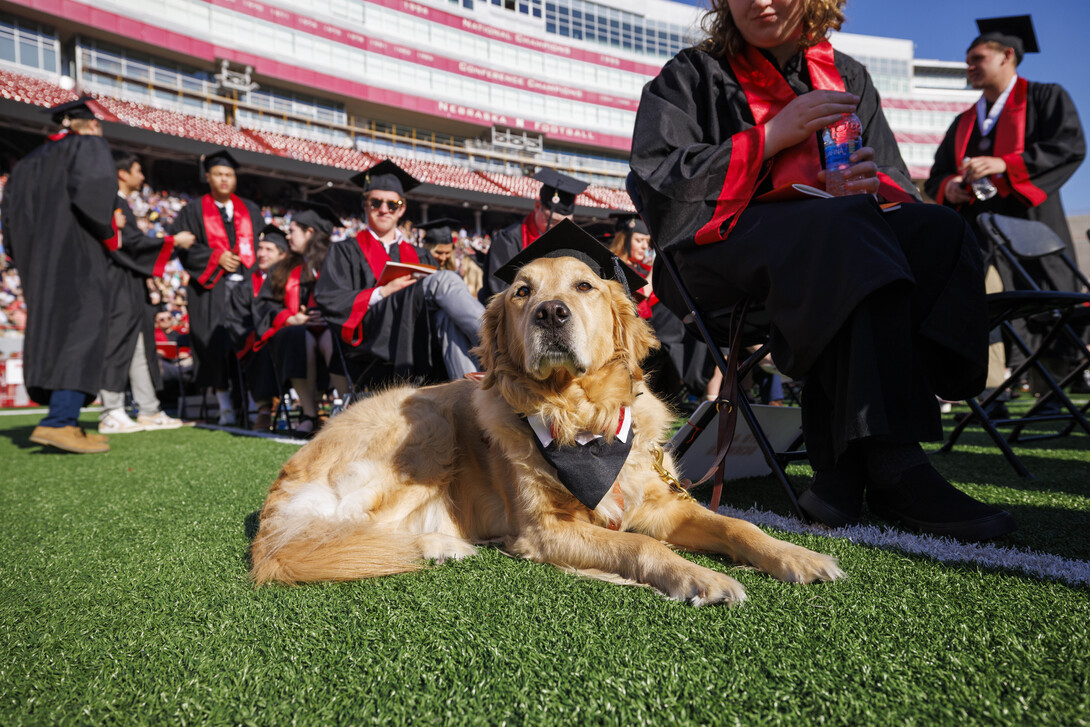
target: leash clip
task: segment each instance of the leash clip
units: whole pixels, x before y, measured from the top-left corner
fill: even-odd
[[[661,446],[656,443],[651,445],[652,467],[663,482],[667,484],[673,492],[681,497],[681,498],[696,502],[695,498],[684,488],[677,478],[672,475],[664,466],[664,452]]]

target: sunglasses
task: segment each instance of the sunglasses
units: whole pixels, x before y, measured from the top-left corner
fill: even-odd
[[[390,200],[371,198],[367,200],[367,202],[371,210],[378,211],[382,209],[383,205],[386,205],[391,212],[396,212],[404,206],[405,202],[401,200]]]

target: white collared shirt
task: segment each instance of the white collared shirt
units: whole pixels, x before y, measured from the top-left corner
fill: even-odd
[[[233,219],[234,206],[233,205],[233,200],[228,199],[226,203],[221,204],[220,202],[214,200],[214,202],[218,208],[225,210],[227,220],[230,221]]]
[[[1016,74],[1005,89],[997,99],[989,111],[987,108],[987,102],[983,94],[978,100],[976,107],[978,128],[982,137],[987,136],[994,126],[1018,78]]]

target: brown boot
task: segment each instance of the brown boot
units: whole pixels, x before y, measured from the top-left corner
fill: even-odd
[[[37,426],[30,436],[30,441],[41,445],[54,447],[72,453],[101,453],[108,452],[111,448],[104,442],[96,442],[91,440],[80,427],[72,426],[57,428]]]
[[[104,444],[108,442],[108,437],[103,434],[95,432],[89,432],[83,431],[88,440],[95,443],[99,443]]]

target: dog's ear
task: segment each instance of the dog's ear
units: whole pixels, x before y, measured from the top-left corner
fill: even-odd
[[[634,301],[626,294],[622,285],[614,281],[609,281],[614,334],[614,356],[623,360],[634,375],[640,375],[640,364],[647,357],[651,350],[658,348],[660,344],[649,324],[638,316]]]
[[[496,373],[502,359],[506,358],[505,349],[507,345],[506,333],[505,296],[502,292],[492,296],[487,305],[483,316],[480,331],[480,343],[471,351],[479,360],[482,369],[485,373],[485,377],[482,382],[482,388],[488,389],[496,383]]]

